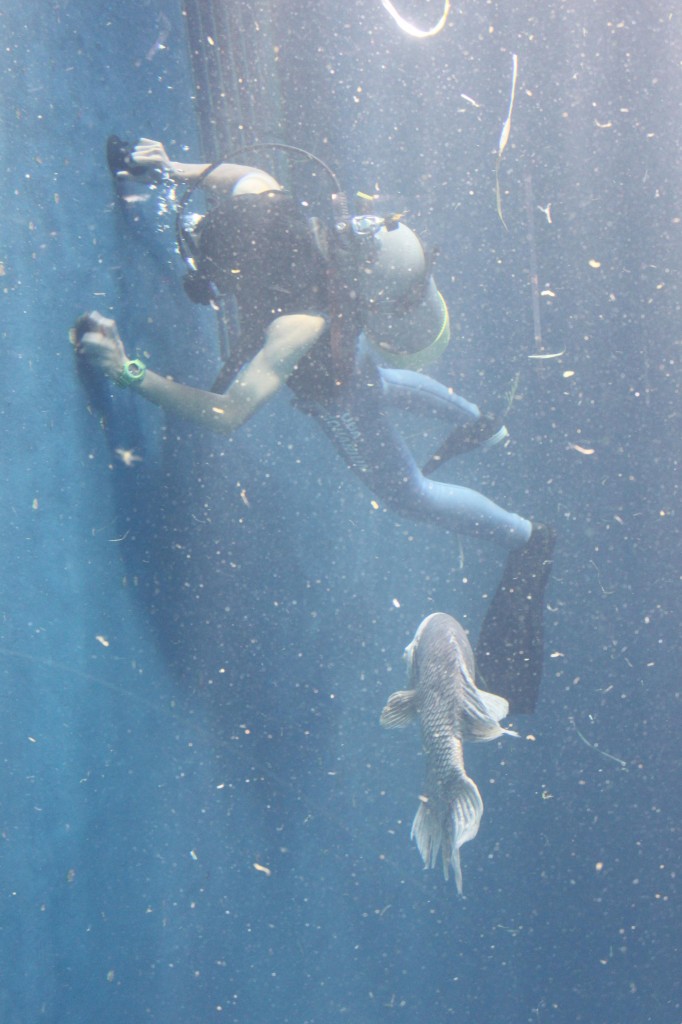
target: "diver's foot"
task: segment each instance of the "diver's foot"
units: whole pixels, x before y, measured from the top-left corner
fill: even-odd
[[[552,567],[556,533],[553,527],[543,524],[533,524],[530,538],[526,545],[510,554],[499,586],[492,600],[480,631],[476,654],[478,668],[485,680],[486,687],[508,698],[512,712],[528,713],[534,710],[542,677],[544,640],[543,629],[544,594]]]

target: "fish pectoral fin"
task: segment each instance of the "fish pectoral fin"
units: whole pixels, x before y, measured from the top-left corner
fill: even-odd
[[[485,707],[491,718],[498,722],[509,714],[509,703],[504,697],[479,689],[478,693],[482,703]]]
[[[466,741],[477,742],[492,740],[504,734],[505,730],[498,722],[509,714],[509,705],[506,699],[493,693],[478,689],[472,679],[467,678],[464,690],[463,709],[461,727],[461,738]]]
[[[389,698],[381,714],[380,723],[384,728],[401,728],[405,727],[415,720],[417,716],[416,690],[408,690],[394,692]]]
[[[506,730],[499,725],[499,720],[507,715],[509,711],[507,699],[494,694],[483,691],[477,691],[476,700],[470,703],[463,718],[462,738],[471,742],[482,742],[491,740],[503,735]]]

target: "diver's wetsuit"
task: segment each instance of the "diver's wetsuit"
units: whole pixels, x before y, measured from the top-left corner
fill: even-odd
[[[505,510],[472,489],[429,479],[422,474],[406,444],[389,419],[390,407],[430,414],[453,425],[478,420],[479,409],[424,374],[411,371],[379,368],[354,333],[345,343],[352,350],[340,371],[329,328],[286,381],[295,398],[297,407],[316,418],[342,456],[375,495],[396,513],[436,524],[454,532],[485,537],[510,550],[522,547],[530,539],[531,522]],[[325,266],[291,197],[283,191],[233,197],[208,216],[201,240],[200,268],[225,291],[234,291],[242,322],[242,333],[231,363],[233,373],[252,358],[262,345],[263,333],[275,317],[288,314],[330,315]]]
[[[472,489],[427,478],[421,472],[406,443],[391,421],[389,414],[391,406],[434,415],[453,424],[476,420],[479,410],[425,375],[403,370],[387,370],[377,367],[369,355],[358,353],[353,374],[344,383],[315,394],[316,384],[305,371],[304,361],[288,381],[298,406],[316,418],[346,462],[374,494],[395,512],[420,520],[432,522],[453,532],[486,537],[509,550],[525,545],[530,535],[530,523],[518,515],[508,512]],[[326,344],[323,337],[317,346]]]

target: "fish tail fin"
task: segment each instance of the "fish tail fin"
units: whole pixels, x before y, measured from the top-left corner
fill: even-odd
[[[474,839],[478,832],[483,812],[483,802],[479,791],[473,780],[463,773],[459,780],[460,785],[452,800],[449,821],[449,850],[443,849],[444,872],[447,878],[448,859],[453,868],[458,893],[462,895],[462,876],[459,849],[464,843]]]
[[[445,878],[449,878],[449,867],[453,868],[458,894],[463,894],[462,877],[459,849],[464,843],[473,839],[478,831],[483,811],[483,802],[476,784],[463,772],[458,777],[456,787],[449,802],[432,802],[427,798],[423,798],[412,825],[411,836],[415,841],[426,868],[433,868],[441,852]]]

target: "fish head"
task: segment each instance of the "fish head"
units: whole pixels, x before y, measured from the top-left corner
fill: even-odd
[[[432,613],[421,622],[411,642],[405,649],[403,657],[407,665],[408,680],[416,685],[419,675],[419,649],[427,633],[442,620],[448,620],[451,618],[443,613]]]

